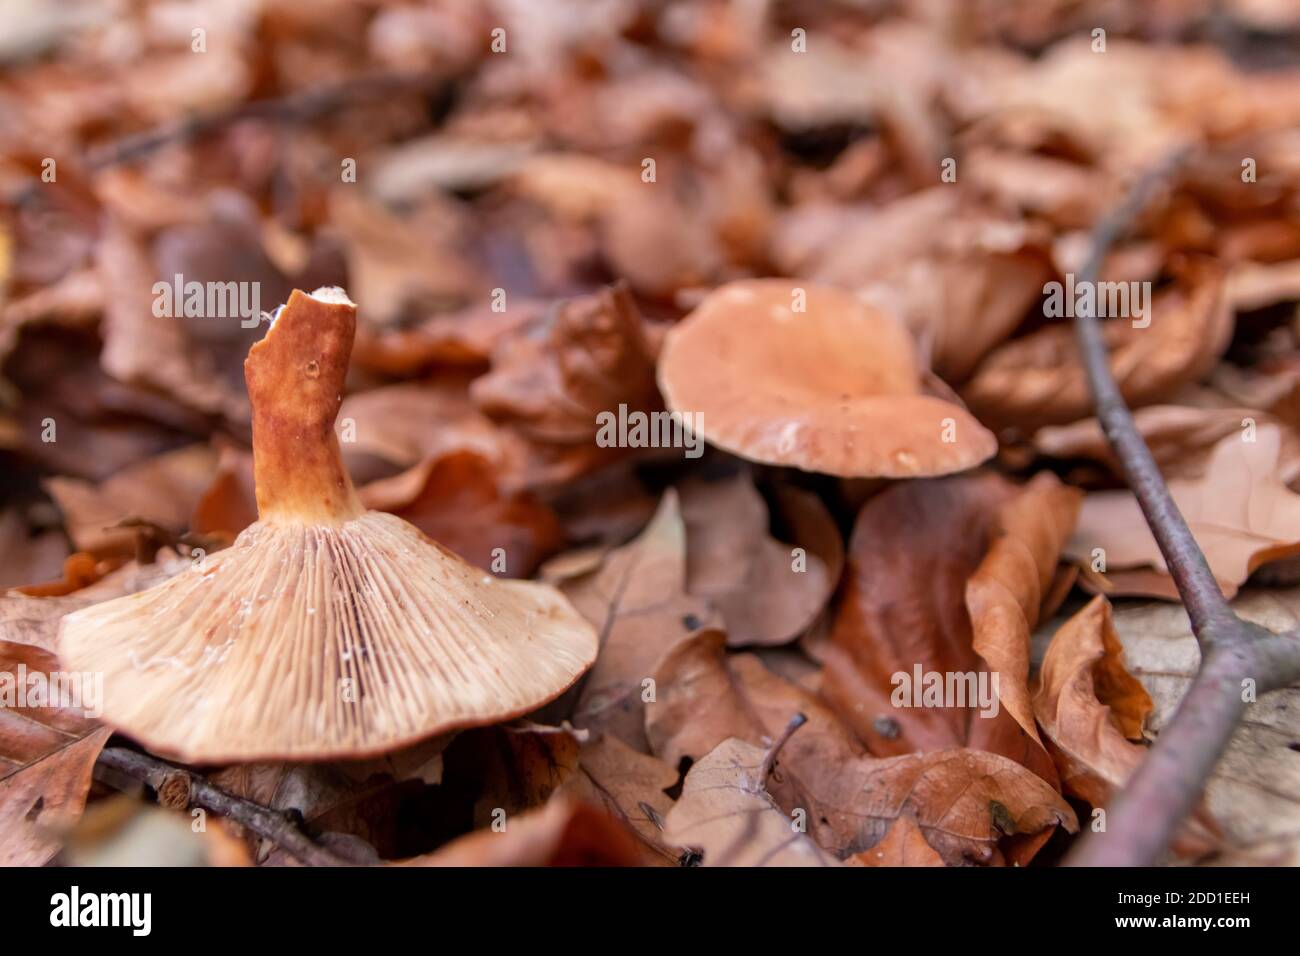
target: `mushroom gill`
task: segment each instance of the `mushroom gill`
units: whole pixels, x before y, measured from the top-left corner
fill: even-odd
[[[293,294],[244,363],[253,414],[253,442],[259,518],[231,546],[149,590],[83,609],[63,619],[59,651],[67,667],[104,674],[103,719],[154,750],[190,762],[340,758],[382,753],[446,730],[493,723],[529,712],[560,695],[593,663],[598,645],[594,631],[557,590],[543,584],[498,579],[468,564],[396,516],[363,510],[341,461],[334,430],[355,330],[355,307],[339,289]]]

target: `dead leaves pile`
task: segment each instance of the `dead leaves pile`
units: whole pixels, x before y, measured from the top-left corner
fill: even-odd
[[[777,4],[610,2],[550,1],[544,29],[529,4],[490,0],[332,4],[327,32],[285,0],[256,0],[221,18],[225,41],[195,58],[166,4],[145,2],[112,24],[44,18],[0,42],[0,588],[0,680],[57,670],[54,638],[64,613],[147,587],[228,544],[257,517],[241,361],[266,324],[153,315],[155,281],[255,282],[269,311],[295,287],[346,286],[361,308],[339,428],[345,462],[367,507],[395,513],[493,575],[539,578],[558,586],[600,635],[598,661],[570,692],[524,722],[474,730],[372,761],[208,768],[232,794],[293,815],[322,844],[355,863],[913,866],[1049,863],[1125,782],[1195,670],[1195,650],[1178,607],[1170,576],[1096,423],[1070,325],[1044,314],[1045,285],[1078,272],[1093,225],[1136,171],[1187,143],[1193,158],[1103,267],[1105,281],[1150,283],[1149,323],[1103,322],[1116,380],[1226,594],[1267,627],[1293,626],[1300,536],[1300,144],[1300,67],[1246,68],[1252,42],[1300,26],[1283,4],[1226,3],[1208,30],[1204,3],[1174,2],[1112,22],[1114,4],[908,0],[792,12]],[[775,276],[838,288],[897,318],[922,366],[889,370],[997,434],[998,459],[975,472],[906,481],[861,481],[756,467],[712,450],[698,463],[674,449],[601,447],[597,415],[664,411],[655,373],[665,332],[719,285]],[[107,794],[125,781],[91,773],[111,731],[81,713],[40,701],[0,706],[0,863],[115,858],[102,834],[153,831]],[[1299,829],[1295,705],[1286,691],[1259,702],[1175,848],[1185,860],[1294,862]],[[354,83],[381,73],[419,81],[286,119],[247,117],[137,155],[115,156],[118,139],[197,115]],[[897,675],[968,674],[994,688],[996,705],[900,706]],[[293,862],[282,849],[232,827],[193,850],[201,858],[272,866]],[[1147,36],[1217,36],[1237,30],[1238,59],[1204,44],[1145,43]],[[509,56],[488,52],[496,26],[512,37]],[[42,157],[59,156],[56,182],[41,183]],[[1087,39],[1097,22],[1110,28],[1104,53]]]

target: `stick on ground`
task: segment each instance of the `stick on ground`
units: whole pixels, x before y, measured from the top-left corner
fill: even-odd
[[[1068,865],[1109,866],[1142,866],[1156,864],[1165,853],[1180,823],[1191,813],[1246,709],[1243,681],[1254,680],[1257,695],[1300,681],[1300,634],[1275,635],[1233,614],[1137,427],[1110,370],[1100,323],[1094,311],[1080,308],[1075,317],[1076,336],[1099,420],[1173,577],[1202,653],[1199,670],[1176,712],[1141,765],[1107,808],[1107,830],[1084,837],[1065,860]],[[1089,257],[1080,274],[1080,284],[1097,281],[1110,246],[1123,234],[1187,156],[1181,150],[1142,176],[1123,202],[1093,229]]]

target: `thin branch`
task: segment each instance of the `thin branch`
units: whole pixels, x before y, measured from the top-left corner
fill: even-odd
[[[790,738],[808,719],[802,712],[795,714],[790,720],[779,736],[768,749],[760,766],[759,780],[763,784],[772,772],[779,753]]]
[[[146,783],[156,791],[162,805],[176,810],[197,806],[239,823],[255,834],[280,846],[304,864],[316,866],[347,866],[350,862],[335,855],[309,838],[286,815],[230,794],[216,786],[200,775],[139,752],[122,748],[107,748],[101,754],[97,763]]]
[[[1076,335],[1101,426],[1117,456],[1160,549],[1198,635],[1211,622],[1225,623],[1233,616],[1202,553],[1178,509],[1110,371],[1101,325],[1093,309],[1079,308],[1075,320]],[[1078,283],[1085,287],[1098,281],[1103,261],[1113,243],[1126,232],[1157,190],[1186,158],[1186,152],[1181,150],[1140,177],[1123,202],[1093,229],[1090,255],[1082,268]]]
[[[1244,682],[1254,681],[1257,694],[1287,686],[1300,678],[1300,638],[1295,634],[1275,635],[1234,615],[1137,428],[1110,370],[1101,325],[1093,310],[1079,309],[1075,318],[1076,336],[1099,419],[1164,558],[1187,611],[1202,657],[1198,672],[1175,714],[1144,761],[1107,808],[1107,831],[1083,838],[1067,859],[1068,865],[1139,866],[1155,864],[1164,855],[1182,821],[1193,811],[1214,768],[1226,748],[1247,707]],[[1187,156],[1182,149],[1141,177],[1124,201],[1092,230],[1090,255],[1081,272],[1080,284],[1095,283],[1110,246],[1129,229],[1156,191]]]
[[[302,124],[347,106],[413,92],[433,92],[449,86],[455,79],[443,73],[428,72],[413,74],[387,73],[362,75],[328,87],[295,92],[283,96],[243,103],[227,109],[188,117],[112,140],[87,152],[83,163],[88,170],[97,171],[142,160],[163,147],[175,143],[188,143],[242,121],[259,120],[288,124]],[[37,180],[30,180],[17,188],[4,200],[10,205],[20,205],[35,195],[43,185]]]

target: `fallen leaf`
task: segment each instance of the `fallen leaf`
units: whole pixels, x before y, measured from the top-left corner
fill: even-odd
[[[1125,399],[1133,408],[1169,399],[1179,388],[1206,375],[1230,343],[1234,319],[1224,296],[1224,279],[1220,268],[1206,264],[1192,271],[1182,285],[1156,296],[1149,305],[1149,327],[1135,327],[1129,317],[1112,318],[1102,322],[1102,331],[1110,352],[1110,368]],[[1077,421],[1093,414],[1092,400],[1079,359],[1072,326],[1064,321],[1003,344],[987,356],[960,392],[978,418],[991,427],[1033,428]]]
[[[752,654],[724,654],[724,638],[718,631],[705,631],[677,643],[656,668],[657,701],[647,707],[647,735],[656,754],[669,764],[688,758],[697,760],[732,737],[760,745],[777,738],[795,712],[804,714],[808,722],[781,748],[778,773],[766,785],[765,792],[786,815],[802,810],[807,833],[819,845],[842,858],[874,846],[904,814],[913,817],[948,864],[999,862],[1003,856],[997,846],[1004,836],[1023,835],[1007,843],[1005,854],[1025,863],[1057,823],[1073,831],[1075,817],[1053,788],[1028,769],[997,754],[957,749],[882,759],[870,758],[836,715],[812,694],[772,674]]]
[[[1233,735],[1226,752],[1209,779],[1204,798],[1206,808],[1228,837],[1228,847],[1218,861],[1228,865],[1296,865],[1300,858],[1300,761],[1294,749],[1300,734],[1300,690],[1291,688],[1268,693],[1249,705],[1246,718]],[[1174,605],[1149,604],[1115,611],[1114,624],[1128,669],[1150,693],[1155,707],[1147,723],[1148,734],[1157,735],[1170,721],[1199,665],[1200,654],[1183,608]],[[1300,623],[1300,589],[1293,589],[1242,593],[1232,604],[1234,613],[1273,632],[1292,630]]]
[[[805,835],[768,794],[760,774],[766,751],[741,739],[728,738],[700,760],[688,772],[681,796],[668,813],[664,838],[675,845],[701,850],[703,866],[839,866],[838,860]]]
[[[617,413],[621,404],[631,411],[652,411],[658,407],[653,356],[638,311],[626,288],[617,287],[559,304],[539,325],[502,340],[493,353],[491,371],[473,382],[470,394],[476,404],[492,418],[514,424],[528,437],[538,441],[571,444],[592,442],[599,431],[598,412]]]
[[[639,855],[641,865],[677,865],[679,855],[670,849],[663,837],[662,825],[674,802],[665,793],[678,783],[679,774],[673,767],[654,757],[634,751],[615,737],[601,737],[584,745],[579,755],[577,772],[560,786],[559,792],[595,806],[602,806],[612,816],[620,820],[635,832],[641,845]]]
[[[597,628],[601,647],[595,664],[581,683],[572,717],[575,726],[618,737],[634,749],[646,752],[643,696],[657,660],[676,640],[709,623],[711,611],[706,601],[687,595],[685,530],[675,491],[666,492],[652,521],[637,539],[607,555],[598,569],[561,582],[559,586],[577,610]]]
[[[1282,438],[1279,426],[1267,425],[1258,428],[1254,441],[1244,440],[1245,433],[1231,434],[1219,440],[1202,477],[1169,481],[1169,490],[1226,596],[1231,596],[1260,565],[1300,553],[1300,496],[1290,491],[1278,476]],[[1130,491],[1092,493],[1085,498],[1075,532],[1066,552],[1083,565],[1094,561],[1094,549],[1101,548],[1105,562],[1105,582],[1112,594],[1133,593],[1122,576],[1125,569],[1152,568],[1163,582],[1170,582],[1166,564]],[[1146,589],[1153,584],[1143,579]]]
[[[437,866],[460,867],[471,866],[526,867],[549,866],[634,866],[640,858],[637,843],[627,828],[602,810],[575,800],[555,799],[542,808],[506,821],[505,830],[479,830],[458,839],[430,854],[402,861],[402,866]]]
[[[844,862],[849,865],[873,867],[941,867],[946,865],[941,857],[927,842],[922,831],[910,817],[903,816],[899,818],[882,839],[870,849],[854,855]]]
[[[1214,446],[1227,435],[1240,435],[1252,422],[1258,428],[1278,423],[1272,415],[1244,407],[1226,407],[1206,408],[1181,405],[1154,405],[1136,410],[1133,420],[1166,479],[1199,477],[1204,474]],[[1068,425],[1047,427],[1037,430],[1033,439],[1035,449],[1042,454],[1061,459],[1088,459],[1105,465],[1116,478],[1123,478],[1122,470],[1096,418],[1089,418]],[[1300,438],[1289,428],[1281,432],[1282,447],[1279,459],[1279,477],[1288,484],[1300,475]]]
[[[688,591],[711,601],[726,623],[729,641],[735,646],[784,644],[802,634],[822,611],[838,580],[831,575],[840,569],[830,569],[817,553],[792,547],[770,536],[768,508],[745,471],[719,481],[693,480],[679,487],[687,537]],[[821,540],[838,535],[823,507],[820,516],[810,510],[804,514],[811,523],[823,519]],[[821,507],[818,499],[803,499],[808,509]],[[828,535],[824,525],[832,525]]]
[[[999,512],[995,536],[985,556],[966,585],[965,600],[971,623],[973,650],[982,657],[990,672],[998,675],[997,692],[1004,708],[1012,715],[1028,737],[1041,747],[1029,688],[1031,636],[1048,595],[1061,551],[1074,527],[1081,496],[1077,490],[1063,485],[1049,471],[1037,475]],[[1056,783],[1054,774],[1048,780]]]
[[[216,470],[217,456],[207,444],[195,444],[161,455],[125,469],[99,485],[56,476],[47,480],[46,487],[64,513],[70,535],[77,549],[103,556],[134,553],[135,531],[120,524],[127,519],[135,519],[153,524],[177,534],[187,529],[193,512]]]
[[[513,577],[529,577],[540,562],[559,549],[563,542],[561,528],[555,514],[528,492],[504,493],[498,487],[497,473],[491,462],[473,451],[450,452],[426,461],[403,474],[368,484],[358,492],[365,507],[395,514],[419,528],[428,536],[481,568]]]
[[[859,512],[849,545],[849,557],[830,640],[825,647],[824,695],[839,715],[874,755],[889,755],[967,746],[1003,753],[1016,759],[1040,760],[1041,750],[1004,710],[992,719],[976,719],[971,707],[896,707],[892,699],[901,685],[893,678],[901,674],[912,680],[917,667],[924,673],[973,674],[985,669],[974,649],[971,623],[966,604],[966,587],[989,548],[999,510],[1016,495],[1014,486],[992,473],[896,483],[869,500]]]
[[[84,809],[94,765],[111,732],[110,728],[100,728],[81,734],[64,734],[59,743],[39,756],[22,763],[11,762],[8,753],[12,741],[0,738],[0,763],[5,765],[0,778],[0,864],[7,866],[43,866],[58,852],[60,834],[75,823]]]
[[[94,674],[64,674],[52,649],[58,618],[83,600],[16,597],[0,598],[0,865],[42,866],[58,852],[62,832],[74,825],[84,807],[94,765],[111,732],[95,720],[97,708],[102,705],[102,680],[97,685]]]

